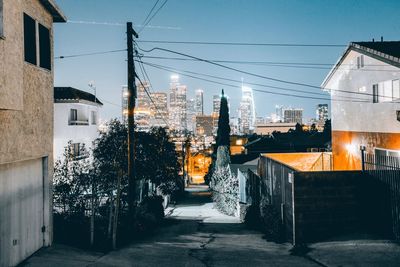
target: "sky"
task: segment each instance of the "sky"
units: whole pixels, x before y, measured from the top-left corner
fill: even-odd
[[[57,23],[54,28],[55,86],[71,86],[85,91],[94,92],[88,85],[90,81],[94,81],[97,96],[104,102],[101,114],[102,119],[106,120],[121,116],[121,86],[127,83],[127,56],[125,51],[87,56],[68,57],[61,59],[56,57],[98,52],[126,49],[126,22],[131,21],[139,34],[138,43],[138,52],[143,55],[143,62],[160,65],[170,68],[216,76],[234,80],[234,82],[218,81],[229,85],[217,84],[180,75],[180,83],[188,86],[188,98],[194,97],[195,90],[200,88],[204,90],[205,113],[210,113],[212,109],[212,96],[220,93],[222,88],[229,97],[231,116],[237,116],[237,110],[241,96],[241,81],[256,90],[263,90],[299,96],[306,94],[285,90],[272,89],[264,86],[273,86],[322,93],[319,89],[282,83],[230,70],[203,62],[144,58],[148,56],[165,57],[183,57],[164,51],[142,52],[156,47],[160,47],[204,59],[234,61],[262,61],[284,63],[305,63],[334,64],[342,54],[346,47],[308,47],[201,45],[148,43],[142,41],[151,40],[176,41],[266,43],[309,44],[336,44],[345,45],[353,41],[363,41],[380,40],[381,36],[387,41],[400,39],[400,26],[398,22],[400,6],[400,0],[275,0],[169,0],[144,29],[141,25],[157,0],[55,0],[68,18],[68,23]],[[317,67],[275,64],[267,65],[220,63],[252,74],[293,82],[304,83],[319,86],[329,72],[330,65],[322,65]],[[254,95],[257,116],[266,116],[275,111],[275,104],[304,109],[305,118],[315,117],[316,104],[329,103],[329,100],[310,99],[259,92],[255,91]],[[175,72],[158,69],[144,64],[154,91],[168,91],[170,76]],[[141,80],[146,80],[137,64],[137,72]],[[250,82],[260,84],[265,87],[249,85]],[[327,94],[313,97],[329,98]],[[155,10],[166,0],[160,0]]]

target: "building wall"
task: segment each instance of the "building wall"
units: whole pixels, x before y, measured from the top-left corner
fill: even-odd
[[[1,138],[0,147],[0,190],[8,189],[8,194],[1,193],[1,203],[10,203],[11,209],[0,210],[1,228],[1,253],[10,257],[0,257],[0,266],[7,266],[16,264],[21,261],[42,246],[50,245],[52,240],[51,199],[51,183],[53,168],[53,72],[28,63],[24,62],[23,23],[23,12],[50,29],[51,44],[53,43],[52,24],[52,16],[44,9],[39,0],[4,0],[3,6],[4,16],[4,39],[0,39],[0,134]],[[31,207],[37,204],[31,203],[25,197],[41,194],[42,194],[42,205],[43,215]],[[37,185],[43,179],[42,174],[29,171],[33,161],[37,169],[43,159],[47,159],[44,172],[46,173],[44,183]],[[43,225],[45,226],[43,235],[38,236],[36,225],[32,222],[39,220],[39,216],[44,220]],[[19,240],[13,246],[13,239]]]
[[[85,147],[88,151],[92,146],[93,141],[99,136],[98,130],[99,108],[97,105],[88,103],[55,103],[54,106],[54,160],[60,159],[63,155],[64,149],[70,140],[74,143],[81,143],[85,144]],[[78,114],[80,113],[88,119],[88,125],[68,125],[69,119],[70,109],[78,109]],[[97,112],[97,120],[96,124],[92,124],[91,112],[93,111]]]
[[[373,103],[373,84],[389,80],[393,80],[400,79],[400,73],[398,68],[368,56],[364,55],[364,61],[365,67],[358,70],[353,67],[360,53],[354,51],[350,51],[341,65],[341,68],[332,75],[325,87],[331,90],[332,100],[331,104],[332,132],[332,150],[334,157],[334,169],[360,169],[360,157],[358,152],[360,145],[365,145],[368,152],[373,152],[375,147],[391,149],[400,149],[400,143],[396,141],[400,132],[400,123],[397,119],[395,111],[400,110],[400,101],[392,102]],[[336,90],[344,90],[354,92],[362,92],[370,95],[349,94]],[[361,100],[367,102],[356,102]]]
[[[296,123],[267,123],[265,124],[260,124],[255,126],[255,133],[259,135],[267,135],[271,134],[275,131],[284,133],[289,131],[291,129],[295,130]]]

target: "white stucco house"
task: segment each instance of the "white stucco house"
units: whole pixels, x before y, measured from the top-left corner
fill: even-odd
[[[348,170],[361,169],[361,156],[360,147],[364,147],[367,152],[372,154],[394,156],[399,157],[400,153],[400,41],[381,41],[367,42],[351,42],[325,79],[321,87],[331,93],[332,141],[333,166],[335,170]]]
[[[93,146],[93,141],[99,136],[98,127],[100,110],[103,104],[93,94],[71,87],[54,87],[54,161],[62,158],[65,146],[67,146],[69,141],[71,141],[73,156],[80,157],[84,157],[88,155],[82,153],[83,144],[87,151]]]

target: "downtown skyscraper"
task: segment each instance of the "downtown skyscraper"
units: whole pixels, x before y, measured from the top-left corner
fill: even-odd
[[[204,93],[202,89],[197,89],[195,93],[195,109],[196,115],[203,115],[204,113]]]
[[[254,100],[252,88],[244,86],[242,86],[242,99],[240,103],[239,110],[239,122],[238,124],[239,128],[239,132],[242,134],[249,134],[253,132],[256,118]]]
[[[184,132],[187,127],[187,87],[179,83],[179,75],[171,75],[169,98],[170,96],[169,109],[169,123],[171,130],[179,132]]]
[[[155,92],[150,94],[152,98],[154,103],[151,107],[151,126],[154,127],[167,127],[168,119],[168,100],[167,93],[163,92]]]

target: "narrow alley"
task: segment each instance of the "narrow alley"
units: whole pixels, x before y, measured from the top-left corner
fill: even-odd
[[[59,247],[44,249],[26,261],[22,266],[164,266],[377,266],[378,260],[381,264],[383,259],[387,260],[385,266],[396,266],[400,260],[400,249],[398,245],[381,241],[352,241],[330,242],[315,244],[303,252],[293,254],[291,244],[287,243],[281,244],[266,241],[261,233],[249,230],[235,218],[221,214],[214,208],[208,188],[204,186],[194,186],[187,189],[187,197],[174,207],[167,209],[166,224],[155,232],[154,236],[144,241],[140,241],[104,255],[75,250],[67,247]]]

